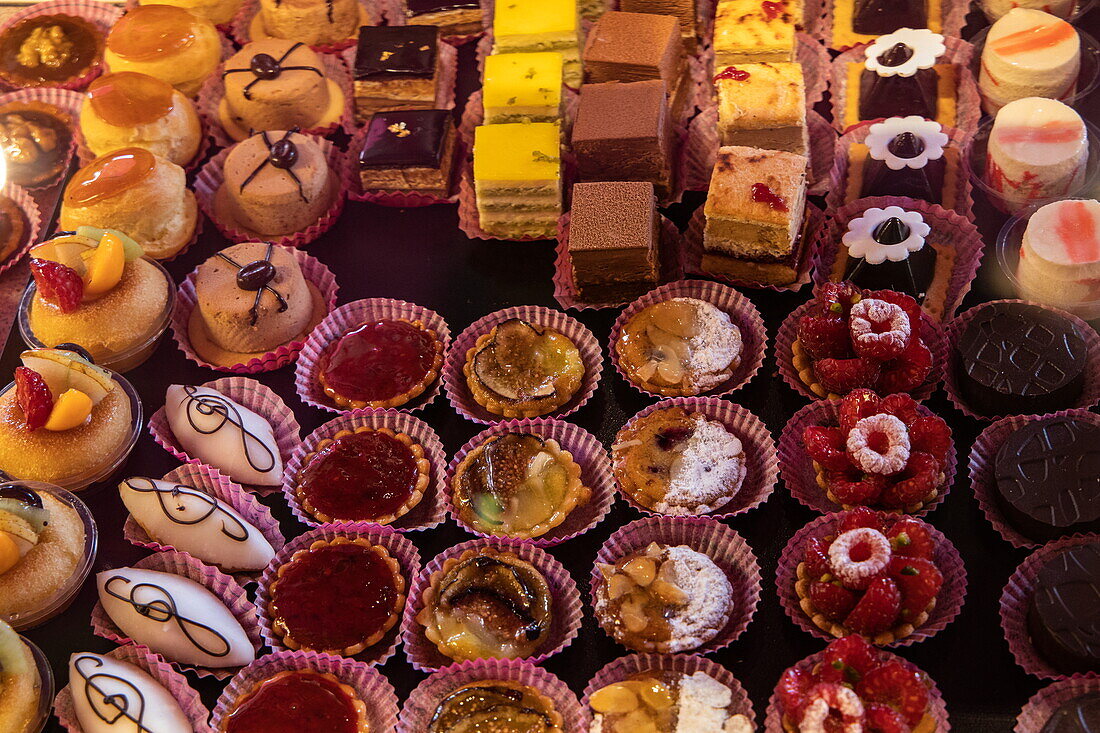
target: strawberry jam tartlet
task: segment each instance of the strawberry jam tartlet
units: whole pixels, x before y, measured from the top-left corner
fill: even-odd
[[[920,333],[922,320],[920,305],[910,296],[890,290],[864,291],[849,282],[824,283],[807,312],[798,319],[797,336],[791,347],[791,359],[800,379],[818,396],[834,399],[858,388],[871,388],[882,394],[911,393],[926,385],[933,370],[934,356]]]
[[[802,438],[806,451],[813,460],[817,483],[826,493],[829,499],[846,509],[861,506],[914,513],[936,498],[946,482],[945,470],[953,450],[952,432],[943,419],[930,413],[907,394],[892,394],[882,398],[869,389],[856,389],[841,400],[837,415],[838,426],[808,426],[803,432]]]

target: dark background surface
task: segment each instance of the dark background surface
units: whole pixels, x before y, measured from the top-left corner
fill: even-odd
[[[552,305],[553,242],[520,243],[468,240],[457,227],[456,206],[401,210],[350,201],[338,224],[307,249],[338,274],[340,304],[365,297],[390,297],[415,302],[440,312],[455,334],[484,314],[515,304]],[[940,389],[926,404],[952,424],[960,465],[952,492],[926,519],[943,531],[961,551],[970,580],[962,615],[932,639],[896,651],[928,672],[943,692],[954,730],[979,733],[1011,730],[1020,708],[1044,683],[1018,669],[1009,653],[999,622],[998,601],[1006,580],[1026,554],[1003,541],[982,515],[970,489],[965,467],[970,446],[982,425],[954,410]],[[772,691],[783,669],[825,645],[793,625],[781,608],[773,585],[778,554],[795,531],[816,516],[792,499],[781,482],[765,505],[727,522],[751,544],[762,566],[763,595],[748,630],[735,644],[710,656],[733,671],[753,699],[759,727]],[[607,517],[589,533],[549,550],[569,569],[586,599],[586,613],[581,633],[570,647],[543,665],[566,680],[578,695],[599,668],[629,651],[613,643],[596,625],[587,602],[588,578],[597,549],[615,529],[641,515],[618,500]],[[605,364],[600,387],[591,401],[568,419],[595,433],[607,447],[628,418],[654,400],[644,398],[615,374],[607,358],[607,338],[618,309],[580,312],[579,316],[604,346]],[[59,617],[25,634],[49,656],[59,688],[66,684],[68,654],[77,651],[107,651],[115,645],[92,634],[88,616],[95,601],[95,585],[89,578],[73,605]],[[162,405],[168,384],[199,384],[223,375],[188,362],[168,333],[149,362],[126,375],[142,396],[146,417]],[[122,527],[126,513],[112,481],[81,492],[99,523],[100,549],[92,573],[129,564],[148,553],[123,540]],[[729,397],[761,416],[777,439],[782,426],[804,403],[778,376],[770,346],[763,368],[749,384]],[[996,270],[992,244],[1004,218],[980,200],[975,208],[987,245],[985,261],[965,306],[1007,294]],[[483,427],[459,416],[442,395],[418,415],[436,430],[450,456]],[[305,436],[333,415],[303,405],[293,389],[293,365],[255,376],[281,394],[295,412]],[[159,477],[178,464],[145,433],[116,480],[132,474]],[[764,316],[771,342],[784,316],[810,296],[808,287],[797,293],[745,290]],[[436,529],[408,534],[426,563],[441,550],[471,538],[450,520]],[[209,224],[199,242],[167,267],[177,282],[226,243]],[[400,650],[383,668],[402,701],[426,675],[413,669]],[[292,516],[280,492],[263,499],[281,521],[288,539],[305,530]],[[462,49],[459,101],[477,84],[470,44]],[[23,346],[14,329],[0,358],[0,374],[11,375]],[[223,685],[187,675],[211,709]],[[682,226],[702,196],[688,195],[688,203],[674,207],[669,216]],[[1089,119],[1097,122],[1100,105],[1096,96],[1078,108]],[[1100,14],[1094,13],[1076,24],[1095,35],[1100,28]],[[54,718],[45,730],[63,731]]]

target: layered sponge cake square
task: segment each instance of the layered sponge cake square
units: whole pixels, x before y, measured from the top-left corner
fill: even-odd
[[[585,46],[583,63],[585,83],[632,82],[648,80],[663,80],[670,98],[672,112],[677,118],[687,101],[690,84],[685,82],[686,70],[686,59],[678,23],[672,16],[614,11],[608,11],[589,30]]]
[[[713,44],[716,68],[739,63],[790,62],[795,60],[795,36],[796,26],[801,23],[804,11],[802,0],[781,0],[777,2],[762,2],[758,0],[720,0],[715,17]]]
[[[572,86],[579,86],[581,78],[579,22],[576,0],[509,0],[495,4],[494,10],[493,35],[494,40],[493,53],[558,51],[562,54],[565,81]]]
[[[653,186],[645,182],[594,182],[576,184],[573,188],[568,249],[577,294],[589,302],[600,303],[622,303],[641,295],[654,287],[659,279],[659,222]]]
[[[483,102],[486,124],[495,124],[517,122],[552,122],[559,119],[562,94],[563,60],[560,52],[536,52],[532,53],[511,53],[490,55],[485,60],[483,80]]]
[[[473,173],[480,225],[487,233],[505,238],[529,236],[552,238],[556,233],[557,220],[561,213],[560,127],[558,123],[511,123],[479,126],[475,130],[473,157]]]
[[[805,155],[809,146],[806,122],[806,97],[802,67],[799,63],[778,62],[755,64],[740,64],[720,70],[715,79],[718,103],[718,130],[721,145],[734,145],[786,151]]]

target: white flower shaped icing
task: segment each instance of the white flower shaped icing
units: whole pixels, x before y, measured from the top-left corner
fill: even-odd
[[[894,76],[911,77],[919,70],[931,68],[946,51],[944,37],[927,29],[918,29],[902,28],[892,33],[880,36],[867,47],[865,52],[866,56],[865,67],[881,76]],[[879,63],[878,57],[899,43],[906,45],[912,50],[912,56],[905,62],[896,66],[887,66]]]
[[[869,264],[876,265],[888,260],[898,262],[906,260],[911,253],[919,251],[925,245],[925,240],[931,229],[919,212],[905,210],[894,205],[884,208],[871,208],[866,210],[863,215],[849,222],[848,229],[841,240],[847,248],[849,256],[866,260]],[[898,218],[909,228],[909,236],[903,242],[896,244],[882,244],[875,240],[874,233],[877,227],[889,218]]]
[[[928,161],[940,159],[950,139],[944,132],[941,124],[933,120],[928,120],[916,114],[905,117],[892,117],[871,125],[865,141],[871,158],[884,162],[890,170],[900,170],[907,167],[916,170],[923,168]],[[888,149],[890,144],[897,136],[909,132],[923,141],[924,149],[918,156],[911,158],[900,158]]]

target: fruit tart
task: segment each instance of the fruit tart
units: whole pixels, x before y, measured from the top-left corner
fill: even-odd
[[[441,700],[432,716],[426,733],[474,733],[478,731],[500,731],[504,733],[564,733],[563,717],[549,697],[533,687],[515,681],[490,679],[468,683],[459,687]]]
[[[858,388],[870,388],[883,395],[912,392],[925,386],[933,372],[934,357],[921,334],[921,306],[910,296],[890,290],[865,291],[846,281],[822,284],[805,315],[798,319],[796,338],[791,347],[793,366],[802,382],[816,395],[834,400]]]
[[[219,733],[308,733],[312,731],[324,731],[328,733],[370,733],[366,704],[353,687],[340,681],[335,675],[306,669],[280,671],[257,682],[231,703],[219,726]]]
[[[0,35],[0,80],[14,87],[62,86],[73,83],[90,74],[101,61],[105,35],[97,26],[81,17],[65,14],[46,14],[24,19],[5,29]]]
[[[6,181],[31,188],[54,184],[60,179],[69,162],[74,140],[72,119],[68,113],[53,105],[33,99],[22,101],[14,99],[0,106],[0,151],[6,166]]]
[[[930,413],[906,394],[896,394],[881,398],[871,390],[859,389],[849,393],[839,404],[837,426],[809,426],[803,432],[802,440],[807,452],[813,460],[818,485],[825,491],[829,499],[847,509],[864,506],[899,512],[914,513],[935,499],[946,480],[945,470],[953,449],[951,430],[943,419]]]
[[[731,689],[701,670],[690,674],[668,669],[654,669],[635,673],[622,680],[611,683],[593,692],[589,699],[589,706],[594,713],[590,733],[677,733],[681,731],[706,731],[716,733],[752,733],[755,729],[747,716],[736,710]]]
[[[30,647],[4,620],[0,618],[0,731],[29,731],[35,723],[43,690],[43,681],[40,676],[36,661]]]
[[[934,733],[938,727],[932,704],[934,685],[925,673],[900,658],[874,648],[861,636],[851,635],[830,643],[823,652],[786,670],[781,677],[772,700],[782,717],[782,728],[789,733],[832,731],[866,731],[870,733]]]
[[[579,350],[570,338],[554,329],[513,317],[494,326],[489,333],[481,335],[467,352],[463,372],[474,399],[489,412],[509,418],[534,417],[547,414],[566,404],[581,387],[585,369]]]

